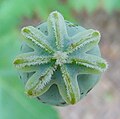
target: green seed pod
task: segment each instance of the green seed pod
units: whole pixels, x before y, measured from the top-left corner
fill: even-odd
[[[63,16],[59,12],[55,11],[49,15],[47,22],[41,24],[36,27],[29,26],[22,28],[22,33],[25,38],[23,40],[22,50],[22,54],[19,55],[15,58],[14,63],[15,67],[19,70],[21,79],[25,82],[25,92],[28,96],[37,98],[39,100],[44,103],[47,103],[53,105],[62,106],[76,103],[86,95],[95,85],[99,81],[101,73],[107,69],[107,64],[105,60],[101,56],[98,44],[100,40],[100,35],[99,31],[91,29],[87,29],[64,20]]]

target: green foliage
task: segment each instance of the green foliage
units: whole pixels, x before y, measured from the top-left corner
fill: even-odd
[[[42,20],[46,19],[47,15],[48,17],[49,11],[49,10],[51,11],[59,9],[60,12],[64,12],[64,10],[67,18],[68,19],[73,19],[68,11],[69,11],[69,8],[68,10],[66,5],[66,10],[65,11],[65,6],[61,6],[63,5],[58,2],[60,1],[53,0],[52,2],[48,0],[35,0],[37,1],[31,0],[3,0],[5,1],[1,2],[0,7],[0,20],[2,24],[1,23],[0,30],[0,36],[5,34],[11,30],[16,28],[16,26],[18,26],[20,24],[23,17],[33,17],[31,16],[35,13],[37,13],[37,14]]]
[[[30,118],[35,119],[58,119],[58,115],[57,115],[55,110],[53,110],[53,108],[49,106],[41,104],[40,102],[39,104],[37,100],[28,99],[24,94],[23,96],[23,91],[24,90],[20,91],[19,87],[15,87],[15,86],[11,84],[10,86],[9,81],[6,81],[2,79],[0,79],[0,87],[1,87],[0,89],[2,94],[0,95],[2,95],[1,100],[2,103],[0,103],[1,106],[0,109],[1,116],[0,114],[0,119],[30,119]],[[18,81],[14,84],[19,86],[20,82]],[[12,75],[11,79],[13,77]]]
[[[89,13],[93,13],[99,6],[100,2],[99,0],[91,0],[93,1],[89,0],[84,0],[84,4],[86,9]]]
[[[104,0],[104,8],[107,12],[112,13],[114,12],[112,11],[118,11],[120,8],[120,0]]]
[[[24,94],[23,96],[23,90],[18,86],[21,84],[20,81],[15,81],[15,77],[11,76],[8,78],[14,80],[14,84],[12,80],[12,83],[8,82],[10,81],[3,80],[1,77],[0,82],[0,95],[2,96],[0,101],[3,103],[0,106],[0,119],[58,119],[58,114],[57,116],[55,109],[54,111],[52,107],[40,103],[39,104],[37,100],[28,99]]]
[[[91,0],[93,1],[89,0],[68,0],[68,4],[69,4],[71,8],[73,8],[78,11],[85,9],[90,13],[94,13],[92,12],[95,11],[99,5],[99,0]]]
[[[103,1],[97,0],[68,0],[68,3],[71,8],[77,10],[75,11],[85,10],[89,13],[92,13],[96,10],[100,8],[106,9],[105,10],[109,13],[111,13],[115,11],[119,11],[120,9],[120,0],[101,0]]]
[[[99,8],[103,7],[106,10],[111,13],[112,11],[119,10],[120,8],[120,0],[106,0],[102,1],[98,0],[67,0],[67,2],[65,3],[63,3],[59,0],[51,0],[53,1],[47,0],[35,0],[37,1],[31,0],[1,0],[0,3],[0,19],[1,23],[0,28],[0,36],[5,34],[11,30],[16,28],[16,26],[20,25],[21,21],[23,17],[32,17],[35,12],[42,20],[46,19],[49,13],[54,10],[60,11],[65,17],[65,19],[69,19],[70,21],[74,21],[75,23],[75,19],[72,17],[71,12],[73,10],[80,11],[85,9],[89,12],[87,13],[92,13]]]

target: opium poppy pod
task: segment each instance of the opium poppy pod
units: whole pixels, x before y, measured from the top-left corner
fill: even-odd
[[[86,95],[95,85],[99,81],[101,73],[107,69],[107,64],[105,60],[101,56],[98,44],[100,40],[100,35],[99,31],[91,29],[86,29],[80,26],[74,24],[68,21],[64,20],[63,16],[59,12],[55,11],[48,16],[47,22],[41,24],[36,27],[30,26],[24,27],[21,32],[25,38],[23,38],[23,42],[21,50],[22,53],[15,58],[14,63],[15,66],[19,71],[21,79],[25,82],[25,92],[28,96],[36,98],[42,102],[54,105],[60,106],[72,104],[76,103]]]

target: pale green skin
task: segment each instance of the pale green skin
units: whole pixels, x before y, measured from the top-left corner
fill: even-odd
[[[87,92],[92,89],[99,80],[100,78],[100,74],[83,74],[79,75],[77,79],[79,84],[79,87],[81,91],[80,94],[81,92],[81,100],[85,95],[86,97]],[[59,93],[58,89],[56,85],[52,85],[50,89],[45,93],[43,95],[39,96],[39,100],[44,103],[47,103],[52,105],[61,106],[67,105],[65,101],[64,101]],[[72,23],[66,22],[66,23],[68,29],[68,33],[71,37],[72,36],[78,32],[84,31],[85,29],[83,27],[79,26],[70,26],[68,25]],[[100,55],[100,51],[98,45],[96,47],[89,51],[88,52],[88,53],[93,54],[98,56],[102,56]],[[32,73],[31,74],[27,73],[22,73],[21,71],[21,77],[25,84],[26,84],[27,80],[28,80]],[[43,23],[36,27],[39,28],[43,33],[47,33],[44,31],[47,31],[47,27],[46,23]],[[23,45],[22,46],[22,52],[28,52],[32,50],[32,49],[25,44]],[[56,77],[56,75],[52,76],[58,79],[58,80],[62,80],[62,79],[59,75],[59,73]],[[26,76],[29,75],[28,77]]]
[[[98,44],[100,38],[98,33],[100,33],[98,31],[92,31],[96,33],[97,32],[98,38],[98,42],[93,45],[86,53],[88,54],[92,54],[94,58],[94,56],[98,56],[98,59],[94,61],[101,63],[100,66],[96,65],[96,67],[92,68],[89,66],[84,68],[84,64],[80,65],[74,64],[76,63],[71,63],[67,65],[66,64],[65,62],[60,62],[56,63],[57,68],[53,73],[51,77],[51,81],[50,82],[51,84],[48,89],[48,87],[44,88],[44,90],[37,93],[31,94],[31,92],[27,92],[32,90],[32,88],[30,88],[30,83],[32,82],[28,81],[32,75],[35,71],[26,72],[27,70],[20,71],[20,68],[18,67],[20,73],[20,77],[24,82],[26,84],[26,88],[27,94],[28,95],[32,97],[35,97],[42,102],[45,103],[58,106],[64,106],[70,104],[74,104],[76,103],[86,95],[95,85],[99,80],[101,75],[102,71],[106,70],[107,66],[107,63],[102,58],[100,59],[101,56]],[[69,89],[70,88],[66,89],[64,84],[63,77],[65,78],[65,77],[61,75],[61,72],[60,67],[65,64],[69,69],[70,75],[73,83],[75,80],[77,80],[78,84],[78,89],[76,89],[77,85],[76,84],[72,87],[75,91],[74,94],[70,93]],[[68,36],[71,37],[81,32],[87,31],[86,30],[86,29],[80,26],[75,25],[67,21],[63,22],[66,24],[67,32]],[[37,26],[37,30],[38,29],[43,32],[46,36],[48,35],[47,24],[47,22],[46,22]],[[24,42],[21,48],[22,53],[26,53],[31,52],[34,50],[31,48]],[[74,56],[80,55],[79,51],[80,52],[84,51],[84,45],[83,48],[79,49],[79,48],[74,51],[73,51],[72,55],[69,55],[69,57]],[[51,37],[51,38],[47,40],[50,40],[50,45],[52,45],[53,49],[56,49],[55,43],[52,36]],[[39,54],[49,55],[47,52],[45,52],[42,48],[37,50],[41,53]],[[49,64],[40,64],[41,67],[40,68],[41,71],[44,70],[44,66],[46,65],[47,66]],[[18,65],[19,55],[13,64]],[[54,12],[50,14],[58,13],[56,14],[61,18],[60,14],[58,12]],[[63,51],[66,50],[65,44],[66,45],[68,41],[64,43],[64,47]],[[71,77],[73,76],[77,76],[77,79]],[[67,95],[69,95],[73,98],[73,100]],[[61,90],[61,94],[60,91],[58,89],[58,86]],[[68,90],[68,94],[66,94],[66,90]],[[91,68],[87,70],[88,67]],[[82,56],[83,55],[79,56],[82,57]],[[23,60],[21,59],[20,59],[21,61]],[[65,60],[66,61],[67,57]]]

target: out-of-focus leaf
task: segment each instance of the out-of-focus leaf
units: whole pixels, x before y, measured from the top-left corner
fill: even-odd
[[[112,13],[114,11],[119,9],[120,11],[120,0],[104,0],[104,4],[103,2],[104,6],[104,8],[108,13]]]
[[[84,0],[85,9],[90,13],[94,12],[98,7],[100,3],[100,0]]]
[[[7,69],[11,70],[13,67],[12,62],[14,61],[12,61],[15,56],[15,55],[19,53],[20,45],[20,37],[17,31],[12,31],[14,32],[11,32],[7,34],[6,35],[6,36],[1,37],[0,42],[0,72],[5,69]],[[1,72],[0,74],[1,76]]]
[[[73,8],[77,11],[79,11],[83,9],[84,7],[84,0],[68,0],[68,4],[69,4],[71,8]]]
[[[47,19],[48,14],[52,11],[55,10],[62,11],[66,11],[62,13],[64,14],[63,15],[71,17],[75,20],[73,16],[71,16],[71,10],[73,10],[80,11],[85,9],[90,13],[91,13],[96,10],[99,6],[100,5],[102,5],[101,8],[103,8],[109,12],[111,12],[115,10],[120,10],[120,0],[102,0],[104,1],[98,0],[69,0],[65,3],[63,4],[59,1],[61,0],[51,0],[53,1],[47,0],[35,0],[37,1],[31,0],[1,0],[0,3],[0,24],[1,22],[0,29],[0,36],[1,36],[7,33],[11,30],[12,30],[21,23],[21,20],[25,17],[31,17],[36,13],[43,20]],[[102,3],[104,4],[101,4]]]
[[[0,113],[0,119],[58,119],[58,116],[55,110],[51,107],[38,102],[37,100],[33,99],[29,99],[24,95],[23,94],[23,89],[22,91],[16,88],[12,85],[11,85],[7,82],[8,81],[0,78],[0,91],[1,95],[0,93],[1,98]],[[16,83],[15,85],[21,85],[20,83]],[[8,79],[9,81],[9,78]]]
[[[90,13],[91,13],[96,10],[100,2],[100,0],[68,0],[68,4],[69,4],[71,8],[73,8],[78,11],[85,9]]]

